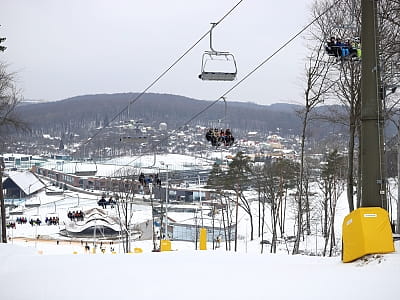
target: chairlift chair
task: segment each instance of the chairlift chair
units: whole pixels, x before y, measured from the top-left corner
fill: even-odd
[[[143,143],[147,142],[148,136],[149,135],[145,132],[144,132],[139,128],[134,128],[133,132],[129,135],[120,137],[120,142],[125,143]]]
[[[59,217],[59,214],[56,212],[50,212],[52,213],[47,213],[46,216],[47,218],[58,217]]]
[[[83,208],[79,206],[74,206],[76,207],[72,207],[68,208],[67,215],[67,216],[71,222],[75,222],[78,221],[83,220],[84,215],[83,212]],[[81,219],[77,217],[76,216],[77,213],[79,213],[82,212],[82,216],[81,214],[82,219]]]
[[[90,164],[80,161],[76,161],[75,164],[75,169],[74,174],[80,176],[93,176],[97,173],[98,169],[95,159],[93,162],[95,167],[94,171],[93,169],[85,169],[88,167],[84,165],[86,164],[88,165]],[[64,182],[63,188],[64,186],[64,190],[67,187],[65,183]]]
[[[352,39],[353,43],[350,44],[350,46],[344,45],[330,45],[328,41],[325,46],[325,51],[329,57],[336,57],[337,59],[349,61],[354,59],[356,60],[360,60],[361,56],[361,51],[360,47],[359,38],[358,39],[357,37]],[[342,49],[347,49],[348,54],[344,54]]]
[[[80,206],[72,206],[74,207],[69,207],[68,210],[68,212],[79,211],[83,211],[83,208]]]
[[[227,103],[225,97],[221,97],[221,98],[224,102],[224,125],[223,130],[220,126],[209,128],[207,131],[205,135],[206,140],[211,143],[211,145],[215,147],[224,146],[231,147],[234,143],[234,137],[232,134],[231,129],[227,128],[226,124],[227,108]],[[217,122],[221,123],[221,119]]]
[[[58,225],[59,223],[59,214],[55,212],[50,212],[52,213],[47,213],[46,216],[45,221],[46,219],[48,226],[50,222],[51,225]],[[54,218],[55,222],[56,223],[52,223],[51,219],[52,221]]]
[[[34,226],[32,225],[36,225],[40,226],[43,221],[41,220],[41,216],[37,214],[35,215],[31,215],[28,220],[28,224],[29,223],[33,222],[34,223],[30,225]],[[38,225],[37,220],[39,220],[39,224]]]
[[[201,73],[199,76],[200,79],[210,81],[232,81],[236,79],[237,72],[237,68],[235,59],[232,53],[226,52],[206,51],[202,57],[202,64]],[[224,69],[230,68],[224,71],[218,70],[213,69],[220,66],[218,65],[223,65]]]
[[[202,80],[211,81],[232,81],[236,79],[237,72],[237,68],[236,61],[234,55],[229,52],[223,51],[217,51],[213,49],[212,44],[212,32],[213,28],[218,24],[213,22],[210,31],[210,50],[204,51],[202,58],[201,72],[198,77]],[[220,68],[222,65],[222,71]]]
[[[127,143],[142,143],[147,141],[147,136],[143,136],[145,135],[141,136],[124,136],[120,138],[120,142]]]
[[[31,198],[30,198],[25,201],[25,207],[28,208],[32,208],[39,207],[41,206],[41,202],[40,197],[36,196]]]

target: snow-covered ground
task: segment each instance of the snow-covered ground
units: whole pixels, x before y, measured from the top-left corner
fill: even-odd
[[[17,229],[7,230],[11,238],[9,244],[0,244],[0,299],[70,299],[75,297],[93,299],[242,299],[328,299],[398,299],[397,283],[400,276],[400,242],[396,243],[397,252],[383,255],[368,256],[352,263],[343,264],[339,255],[331,258],[316,256],[288,255],[287,243],[278,244],[278,254],[270,254],[268,246],[260,253],[260,240],[249,241],[250,228],[247,216],[240,212],[238,227],[238,252],[225,250],[225,244],[216,250],[212,250],[212,243],[207,244],[208,251],[197,251],[194,242],[184,242],[172,241],[172,251],[156,253],[151,251],[154,247],[151,240],[133,241],[132,248],[142,248],[142,253],[123,254],[122,247],[116,242],[112,245],[104,241],[105,252],[90,253],[85,251],[83,243],[59,237],[58,233],[63,223],[67,221],[67,210],[78,207],[86,209],[97,205],[98,196],[81,194],[74,192],[67,192],[63,195],[52,195],[38,194],[40,207],[25,208],[24,215],[28,217],[39,216],[43,221],[46,216],[54,214],[59,215],[61,226],[43,226],[17,225]],[[312,234],[305,239],[300,248],[306,252],[320,253],[324,243],[320,235]],[[139,204],[135,208],[134,219],[139,223],[151,218],[151,210],[149,206]],[[342,222],[347,210],[343,195],[337,209],[336,231],[339,243]],[[37,235],[51,237],[53,240],[36,239]],[[287,230],[289,236],[293,230],[289,224]],[[170,213],[175,219],[179,215]],[[182,215],[183,219],[191,216]]]
[[[302,256],[279,255],[217,251],[197,251],[190,249],[158,253],[146,252],[135,254],[100,254],[96,255],[82,254],[75,255],[69,254],[56,255],[46,254],[46,246],[43,255],[39,255],[31,248],[8,244],[0,244],[0,298],[9,300],[18,299],[143,299],[270,299],[335,299],[398,299],[398,279],[400,275],[400,252],[373,257],[343,265],[339,257],[329,258]],[[249,243],[249,248],[256,245]],[[58,249],[66,248],[59,245]]]

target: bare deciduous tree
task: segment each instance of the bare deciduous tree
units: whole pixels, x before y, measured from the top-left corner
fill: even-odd
[[[25,123],[21,120],[20,120],[16,114],[15,109],[22,100],[20,93],[16,87],[14,81],[14,74],[8,72],[7,67],[4,63],[0,63],[0,128],[1,138],[4,139],[4,135],[10,128],[25,129],[27,128]]]
[[[25,123],[18,119],[15,113],[15,109],[22,99],[19,95],[14,83],[14,78],[12,73],[7,72],[6,65],[0,62],[0,141],[1,145],[4,145],[5,135],[11,128],[26,128]],[[6,232],[5,211],[4,197],[2,192],[3,190],[2,182],[2,178],[4,167],[3,161],[1,161],[2,166],[0,168],[0,202],[1,224],[1,230],[2,242],[5,243],[7,242]]]
[[[323,253],[325,257],[329,244],[329,256],[333,256],[333,250],[336,245],[336,243],[334,227],[336,211],[336,205],[339,197],[344,190],[345,161],[343,156],[339,155],[338,150],[334,150],[328,154],[326,158],[326,164],[322,169],[320,181],[320,187],[324,196],[321,202],[322,208],[321,223],[322,221],[322,231],[325,241]]]
[[[306,69],[305,104],[303,109],[298,112],[302,120],[301,142],[300,165],[297,205],[297,222],[296,241],[293,250],[293,254],[298,254],[299,250],[300,238],[302,234],[303,222],[303,206],[304,186],[303,182],[304,178],[305,158],[305,145],[307,130],[307,126],[310,119],[312,110],[318,105],[324,102],[324,98],[332,85],[327,83],[328,81],[328,76],[331,64],[321,59],[324,54],[324,44],[321,43],[313,49],[312,49],[308,58]],[[310,232],[310,219],[308,213],[306,216],[306,227],[308,232]],[[306,211],[309,211],[309,203],[306,202]]]

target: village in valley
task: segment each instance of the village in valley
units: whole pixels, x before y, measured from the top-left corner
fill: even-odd
[[[54,147],[53,154],[41,155],[6,153],[2,156],[5,166],[3,186],[7,218],[8,240],[12,242],[28,241],[37,245],[44,241],[59,245],[67,242],[80,243],[80,252],[95,247],[102,251],[115,252],[129,252],[136,248],[150,247],[152,251],[159,251],[161,247],[160,240],[167,237],[171,240],[196,244],[199,237],[196,233],[200,227],[207,229],[209,246],[214,249],[226,240],[233,241],[237,232],[233,221],[222,220],[224,211],[235,209],[233,191],[229,192],[233,198],[228,202],[221,199],[221,192],[206,185],[214,164],[227,171],[236,151],[243,151],[253,165],[284,159],[295,161],[298,157],[296,150],[299,146],[296,137],[284,138],[277,134],[263,135],[257,132],[248,132],[247,139],[237,139],[233,147],[214,147],[205,140],[206,127],[198,126],[192,130],[175,134],[168,132],[167,125],[162,122],[156,130],[132,119],[123,126],[117,126],[120,145],[120,156],[92,159],[90,153],[78,160],[73,158],[77,144],[63,144],[63,149],[58,149],[61,138],[44,134],[43,138],[48,141],[47,149]],[[161,139],[168,135],[168,141],[160,144],[158,153],[131,155],[133,151],[156,139],[157,134]],[[184,148],[185,154],[161,153],[168,150],[172,151]],[[249,190],[251,202],[256,201],[256,194]],[[126,234],[129,234],[129,244],[122,244]],[[243,227],[249,226],[247,218],[241,222]],[[239,232],[239,239],[244,240],[244,232]],[[130,243],[144,244],[133,248]],[[272,237],[264,236],[265,242]],[[124,220],[129,214],[129,221]]]

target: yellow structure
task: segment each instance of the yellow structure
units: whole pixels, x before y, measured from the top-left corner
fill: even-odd
[[[142,248],[134,248],[134,253],[142,253],[143,252]]]
[[[395,251],[389,218],[387,211],[379,207],[363,207],[355,210],[345,217],[342,227],[342,240],[343,244],[342,249],[342,262],[350,262],[368,254],[387,253]]]
[[[171,241],[169,240],[161,240],[160,243],[160,250],[161,252],[166,251],[171,251]]]
[[[200,228],[199,235],[199,249],[202,250],[207,250],[207,229],[205,228]]]

